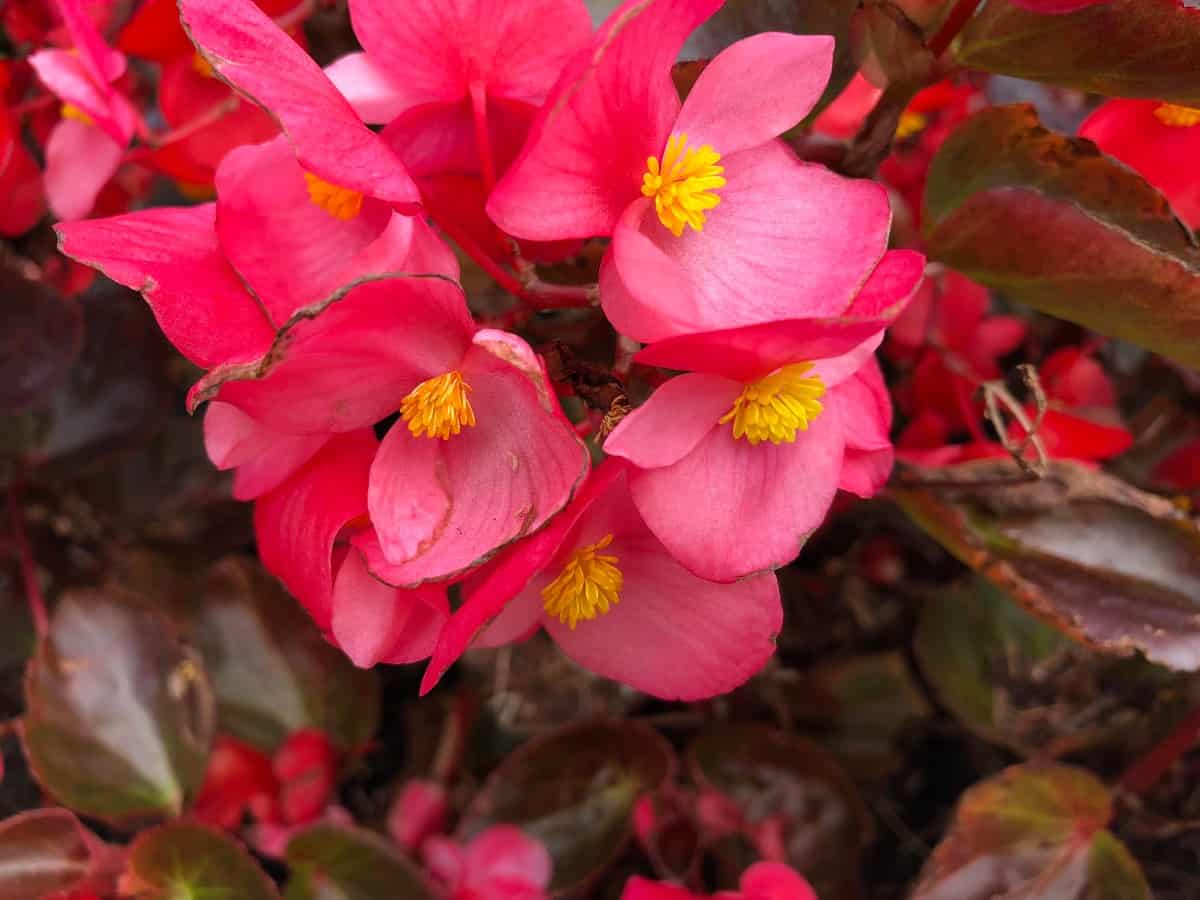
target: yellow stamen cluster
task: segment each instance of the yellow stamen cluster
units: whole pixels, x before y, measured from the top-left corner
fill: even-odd
[[[812,363],[796,363],[781,368],[761,379],[746,386],[728,413],[719,420],[719,425],[733,421],[733,435],[735,439],[744,438],[754,445],[768,440],[775,444],[795,442],[796,431],[807,430],[808,426],[824,410],[820,400],[826,389],[819,376],[805,375],[812,367]]]
[[[591,620],[606,613],[619,602],[623,579],[616,555],[603,555],[599,552],[611,544],[614,536],[610,533],[596,543],[577,550],[557,577],[541,591],[545,612],[574,630],[580,620]]]
[[[72,119],[81,122],[86,125],[95,125],[94,119],[81,109],[73,104],[67,103],[63,103],[60,109],[60,115],[65,119]]]
[[[923,114],[906,109],[901,115],[895,133],[895,139],[902,140],[920,133],[928,125],[928,120]]]
[[[472,427],[477,423],[468,395],[472,389],[458,371],[451,371],[420,383],[402,399],[400,413],[413,436],[447,439],[460,433],[464,427]]]
[[[191,61],[191,66],[194,71],[203,77],[208,78],[214,77],[214,68],[200,53],[193,53]]]
[[[1192,127],[1200,124],[1200,109],[1192,107],[1163,103],[1154,110],[1154,115],[1164,124],[1174,127]]]
[[[364,198],[362,193],[330,183],[306,171],[304,176],[310,201],[335,218],[342,220],[349,220],[354,218],[360,213]]]
[[[653,199],[660,221],[678,238],[688,226],[699,232],[703,229],[706,219],[706,212],[720,204],[720,198],[714,191],[726,184],[723,174],[724,168],[717,164],[721,157],[709,144],[695,149],[687,147],[687,134],[678,134],[669,139],[661,165],[657,157],[648,157],[647,170],[643,177],[642,194]]]

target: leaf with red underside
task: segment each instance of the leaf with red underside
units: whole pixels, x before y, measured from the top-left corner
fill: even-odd
[[[0,415],[11,414],[31,406],[63,380],[80,352],[83,339],[83,319],[77,303],[41,282],[30,280],[11,263],[0,265],[0,359]]]
[[[116,854],[79,822],[70,811],[58,807],[23,812],[0,822],[0,895],[7,900],[39,900],[49,894],[86,887],[99,891],[111,890],[115,879],[112,864]]]
[[[1078,640],[1120,656],[1142,651],[1151,661],[1179,670],[1200,670],[1200,528],[1169,500],[1139,491],[1120,480],[1076,463],[1053,462],[1042,480],[1022,481],[1020,470],[1009,460],[984,460],[941,469],[913,469],[902,474],[894,495],[906,513],[958,558],[1008,592],[1031,612]]]
[[[293,837],[287,845],[286,859],[292,871],[284,895],[287,900],[374,900],[385,897],[395,900],[433,900],[435,895],[419,869],[392,844],[379,835],[365,829],[328,824],[318,824]]]
[[[966,121],[944,143],[931,163],[925,196],[924,229],[930,257],[1039,310],[1140,345],[1192,366],[1200,365],[1200,251],[1160,194],[1137,174],[1100,153],[1090,141],[1063,137],[1044,129],[1031,105],[1014,105],[986,109]]]
[[[572,725],[531,740],[512,753],[489,778],[464,815],[457,836],[466,841],[493,824],[515,824],[546,846],[554,862],[551,890],[556,893],[574,890],[597,876],[617,858],[630,837],[633,806],[639,795],[656,790],[672,775],[676,765],[674,754],[665,740],[649,727],[633,722],[613,720]]]
[[[379,681],[376,671],[358,669],[322,637],[310,618],[256,562],[244,557],[228,557],[211,566],[204,579],[200,598],[186,634],[203,656],[216,695],[222,731],[273,753],[289,735],[302,729],[317,729],[344,752],[364,745],[375,732],[380,717]]]
[[[242,846],[233,839],[205,826],[177,821],[143,833],[131,845],[127,869],[122,881],[122,896],[130,896],[138,900],[234,900],[280,900],[278,890],[266,873]]]
[[[25,671],[26,712],[22,732],[27,757],[40,784],[59,801],[79,813],[119,822],[180,815],[197,791],[204,774],[215,725],[212,690],[199,658],[179,641],[168,621],[156,612],[120,602],[115,596],[91,590],[65,595],[57,604],[48,634]]]
[[[698,737],[688,747],[686,758],[689,774],[700,788],[713,790],[731,799],[752,828],[774,818],[781,822],[781,836],[787,863],[808,878],[822,900],[853,900],[863,895],[858,873],[860,853],[869,836],[869,819],[852,781],[832,755],[812,741],[753,723],[726,725]],[[730,847],[723,879],[733,886],[740,871],[760,854],[744,855]]]
[[[1200,105],[1200,83],[1195,76],[1200,55],[1200,10],[1179,0],[1112,0],[1067,14],[1040,14],[1007,0],[988,0],[963,30],[954,52],[956,61],[966,67],[1113,96],[1154,98],[1189,105]]]
[[[1069,766],[1029,764],[1010,768],[968,790],[960,800],[950,829],[927,863],[909,900],[992,900],[1001,896],[1029,900],[1151,900],[1151,893],[1140,868],[1123,844],[1105,829],[1112,815],[1110,790],[1086,771]]]

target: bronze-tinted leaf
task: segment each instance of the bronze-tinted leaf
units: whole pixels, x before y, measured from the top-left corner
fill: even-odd
[[[293,837],[287,845],[286,860],[292,870],[284,895],[287,900],[433,900],[434,895],[419,869],[401,854],[396,847],[377,834],[360,828],[326,824],[318,824]]]
[[[632,808],[637,797],[660,786],[675,769],[674,755],[666,741],[649,727],[630,721],[600,721],[569,726],[527,742],[510,755],[490,777],[475,798],[459,826],[459,837],[467,840],[490,825],[502,823],[516,824],[547,847],[554,862],[552,890],[561,893],[585,883],[614,861],[630,837]]]
[[[139,900],[199,900],[203,898],[226,898],[240,900],[279,900],[279,893],[273,882],[243,847],[230,837],[202,825],[176,821],[140,834],[131,846],[127,869],[122,885],[126,893]]]
[[[11,261],[0,265],[0,415],[15,413],[33,404],[63,379],[79,353],[83,338],[83,320],[77,303],[40,282],[30,280]]]
[[[59,808],[46,808],[21,813],[0,822],[0,895],[7,900],[39,900],[47,895],[88,884],[96,886],[106,883],[100,870],[104,867],[108,849],[67,810]]]
[[[119,821],[181,814],[202,780],[215,727],[213,692],[199,657],[180,642],[169,623],[156,612],[129,605],[101,592],[79,592],[60,599],[48,634],[27,667],[25,686],[27,711],[22,732],[28,758],[41,785],[65,805],[83,814]]]
[[[1088,140],[1067,138],[1044,130],[1030,105],[988,108],[969,119],[946,140],[931,164],[925,197],[924,227],[930,256],[1019,301],[1108,335],[1131,341],[1192,366],[1200,365],[1200,252],[1159,193],[1133,171],[1104,156]]]

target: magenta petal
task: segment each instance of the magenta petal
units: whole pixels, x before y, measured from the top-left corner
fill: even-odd
[[[57,0],[55,5],[69,33],[79,59],[97,83],[113,82],[125,72],[126,60],[122,53],[108,46],[96,25],[89,15],[83,0]]]
[[[834,387],[832,392],[843,411],[842,420],[847,447],[862,450],[875,450],[890,446],[889,436],[892,423],[892,409],[890,397],[878,362],[872,358],[851,377]]]
[[[922,284],[925,270],[925,257],[916,251],[908,250],[889,250],[883,256],[843,315],[858,317],[883,317],[890,320],[898,316],[912,299]]]
[[[543,889],[550,883],[553,863],[550,854],[543,844],[527,835],[516,825],[494,825],[476,837],[467,848],[465,858],[466,888],[463,893],[486,900],[528,900],[546,896]],[[511,894],[499,886],[509,886]]]
[[[412,219],[396,215],[388,204],[367,198],[359,214],[347,220],[336,218],[310,200],[303,172],[284,138],[280,137],[264,144],[235,148],[224,157],[216,173],[218,233],[227,258],[280,325],[298,309],[322,298],[362,275],[401,270],[408,253]]]
[[[233,495],[237,500],[250,501],[275,488],[301,467],[326,444],[333,435],[286,435],[267,429],[230,404],[215,402],[205,411],[204,430],[205,447],[210,459],[218,469],[235,469]]]
[[[50,134],[45,147],[46,164],[43,180],[50,209],[59,219],[68,221],[82,218],[90,212],[101,189],[115,173],[121,161],[124,147],[113,140],[106,132],[93,125],[74,119],[63,119],[55,125]]]
[[[795,443],[751,445],[747,440],[733,438],[731,424],[711,431],[688,456],[668,467],[638,471],[632,478],[632,491],[637,507],[652,531],[682,564],[701,578],[725,582],[781,566],[795,558],[806,539],[821,523],[836,493],[844,454],[843,428],[837,406],[830,403],[805,431],[797,433]]]
[[[408,97],[403,81],[393,78],[364,52],[352,52],[336,60],[324,69],[325,75],[346,99],[357,114],[367,123],[382,124],[389,122],[408,107]]]
[[[291,142],[302,166],[325,180],[389,202],[407,204],[418,203],[418,191],[399,160],[373,132],[367,129],[346,100],[340,95],[315,62],[251,0],[180,0],[181,19],[199,48],[220,75],[276,117]]]
[[[741,392],[744,385],[729,379],[707,374],[684,374],[670,380],[656,390],[646,402],[625,417],[604,442],[604,452],[627,459],[640,468],[655,468],[671,465],[693,450],[700,441],[718,425],[718,420],[728,412]]]
[[[767,31],[736,42],[721,52],[706,66],[687,97],[673,131],[687,136],[689,146],[711,145],[722,157],[764,143],[792,128],[808,114],[822,95],[832,70],[834,39],[827,35],[798,35]]]
[[[182,208],[162,207],[109,218],[58,224],[61,252],[78,261],[95,267],[120,284],[143,293],[165,335],[189,360],[204,368],[256,358],[268,350],[275,334],[267,317],[224,258],[217,240],[213,204]]]
[[[638,195],[648,156],[660,156],[680,107],[669,72],[689,34],[721,5],[719,0],[629,0],[611,15],[586,49],[579,52],[565,69],[533,125],[526,147],[494,191],[487,209],[492,219],[511,235],[532,240],[557,240],[611,234],[622,212]]]
[[[298,473],[278,488],[260,498],[255,505],[254,518],[259,554],[265,567],[285,584],[290,592],[304,605],[319,627],[326,632],[330,629],[332,617],[331,597],[333,586],[332,553],[335,540],[345,525],[366,516],[367,509],[367,485],[370,468],[378,443],[372,431],[365,429],[335,437]]]

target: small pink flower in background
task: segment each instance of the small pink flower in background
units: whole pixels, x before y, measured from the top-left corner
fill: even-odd
[[[742,873],[738,891],[723,891],[711,896],[719,900],[818,900],[816,893],[808,882],[787,865],[774,862],[760,862],[752,865]],[[635,876],[628,881],[621,896],[621,900],[705,900],[709,895],[695,894],[678,885],[656,882]]]
[[[6,199],[0,206],[0,235],[11,237],[19,236],[33,227],[45,212],[46,206],[41,173],[34,158],[21,139],[19,125],[0,102],[0,196]],[[4,71],[0,69],[0,88],[4,81]]]
[[[676,561],[639,515],[629,492],[630,466],[611,457],[596,470],[570,507],[540,533],[514,547],[508,554],[464,584],[465,602],[445,626],[421,688],[427,692],[476,636],[480,645],[495,646],[523,638],[543,626],[565,654],[587,669],[659,697],[675,699],[699,699],[732,690],[760,669],[773,652],[782,617],[778,585],[773,573],[721,585],[696,577]]]
[[[445,787],[435,782],[416,778],[406,781],[392,803],[387,816],[387,832],[393,841],[410,853],[417,853],[428,838],[445,830],[449,809]]]
[[[488,212],[505,231],[522,239],[547,240],[613,235],[600,273],[603,310],[620,332],[641,341],[806,315],[835,315],[842,311],[886,251],[890,215],[886,194],[877,183],[846,179],[800,160],[776,137],[802,119],[821,95],[830,71],[834,43],[830,37],[762,33],[733,44],[709,63],[681,105],[669,72],[687,36],[722,4],[717,0],[632,0],[613,13],[589,46],[571,61],[533,124],[528,143],[489,201]]]
[[[464,846],[447,837],[433,836],[424,842],[423,853],[426,866],[443,885],[449,900],[543,900],[549,896],[547,890],[552,874],[552,861],[545,847],[515,826],[497,825],[484,830]]]
[[[100,191],[116,171],[137,125],[137,112],[115,83],[126,73],[126,56],[107,45],[80,0],[56,0],[56,6],[72,41],[72,48],[39,50],[28,59],[42,81],[62,102],[62,116],[46,142],[45,190],[51,211],[63,220],[80,219],[90,211]]]

